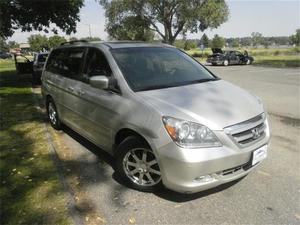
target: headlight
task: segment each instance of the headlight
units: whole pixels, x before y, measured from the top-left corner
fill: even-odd
[[[215,147],[219,147],[223,145],[221,143],[215,135],[210,129],[203,125],[195,123],[174,118],[170,117],[163,117],[163,122],[166,129],[168,133],[175,143],[182,147],[190,148]]]

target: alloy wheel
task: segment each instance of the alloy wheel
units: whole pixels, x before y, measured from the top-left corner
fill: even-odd
[[[161,178],[161,173],[159,168],[158,163],[152,151],[148,149],[142,148],[136,148],[127,152],[123,160],[123,168],[127,177],[133,182],[138,185],[143,186],[153,186],[160,182]]]
[[[50,121],[53,125],[56,125],[57,121],[57,113],[55,107],[52,102],[49,102],[48,109],[48,113]]]

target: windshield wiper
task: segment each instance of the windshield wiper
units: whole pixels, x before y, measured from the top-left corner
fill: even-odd
[[[219,80],[221,78],[204,78],[206,79],[202,79],[193,81],[190,82],[197,83],[201,83],[206,82]]]
[[[178,85],[156,85],[150,86],[143,88],[135,90],[137,91],[145,91],[157,89],[160,89],[174,87],[179,86],[181,85],[176,84]]]
[[[205,78],[207,79],[203,79],[191,81],[181,83],[166,85],[167,84],[161,85],[156,85],[150,86],[143,88],[135,90],[135,91],[139,92],[137,91],[145,91],[157,89],[169,88],[174,87],[183,86],[191,84],[200,83],[211,81],[212,81],[220,80],[220,78]]]

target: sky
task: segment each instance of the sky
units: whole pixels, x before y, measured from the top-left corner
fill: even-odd
[[[211,38],[216,34],[225,37],[243,37],[250,36],[252,32],[259,32],[266,36],[289,36],[295,33],[295,29],[300,28],[300,0],[226,0],[230,10],[230,16],[227,22],[224,23],[216,29],[209,29],[203,32]],[[91,27],[92,36],[99,37],[103,40],[107,40],[108,36],[105,30],[105,19],[104,10],[96,0],[85,0],[85,5],[80,12],[80,17],[81,21],[77,24],[77,33],[70,35],[79,38],[81,38],[89,36],[89,24]],[[32,34],[36,34],[40,33],[49,36],[53,35],[52,33],[46,34],[46,33],[34,31],[30,32],[22,32],[18,29],[13,36],[7,40],[19,41],[19,43],[26,42],[28,37]],[[197,33],[188,33],[187,38],[192,39],[200,39],[203,34],[201,31]],[[58,35],[64,35],[61,31]]]

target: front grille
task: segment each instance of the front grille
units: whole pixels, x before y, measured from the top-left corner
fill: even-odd
[[[235,125],[224,128],[225,133],[230,136],[233,141],[238,145],[241,147],[246,147],[264,138],[266,134],[265,132],[266,128],[265,118],[265,114],[264,113],[251,119]]]

